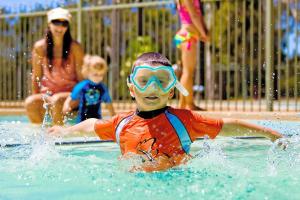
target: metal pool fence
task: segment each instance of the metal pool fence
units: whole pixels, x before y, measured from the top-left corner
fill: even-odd
[[[250,0],[202,0],[202,7],[210,32],[211,40],[209,44],[198,43],[198,63],[195,75],[195,101],[202,107],[212,110],[234,110],[257,111],[265,110],[272,111],[299,111],[300,75],[299,59],[300,53],[300,34],[298,34],[300,14],[298,11],[299,3],[295,1]],[[131,101],[126,84],[126,78],[130,72],[130,68],[135,58],[144,51],[157,51],[163,53],[175,64],[180,65],[180,52],[173,43],[173,37],[179,27],[178,17],[175,2],[171,0],[118,0],[112,0],[109,4],[103,1],[79,0],[67,6],[73,16],[71,27],[72,34],[82,45],[86,53],[100,55],[108,61],[110,68],[106,81],[116,104],[121,104]],[[0,102],[22,101],[30,94],[31,50],[34,42],[43,37],[47,25],[46,18],[46,11],[33,11],[28,13],[6,14],[0,14]]]

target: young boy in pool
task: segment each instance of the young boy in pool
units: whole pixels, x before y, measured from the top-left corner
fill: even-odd
[[[186,162],[191,157],[189,153],[190,147],[192,143],[196,138],[206,136],[212,139],[218,135],[227,136],[261,136],[269,138],[272,142],[283,136],[273,130],[237,120],[223,119],[214,119],[205,117],[194,111],[183,109],[177,109],[167,106],[167,101],[173,97],[175,88],[177,88],[183,95],[187,95],[187,92],[178,81],[168,59],[160,54],[151,53],[145,53],[138,57],[133,66],[127,83],[129,90],[131,96],[135,99],[137,108],[135,111],[119,114],[108,120],[90,119],[84,121],[74,126],[65,128],[56,126],[49,129],[49,133],[55,135],[65,135],[76,131],[85,132],[91,132],[96,133],[102,140],[113,140],[119,144],[122,155],[126,157],[130,155],[139,155],[142,159],[141,165],[135,168],[136,170],[153,171],[165,170]]]
[[[102,81],[108,69],[107,65],[104,59],[98,56],[92,55],[86,55],[84,58],[84,62],[82,68],[82,74],[85,79],[76,85],[72,91],[71,95],[67,98],[63,106],[63,113],[66,115],[74,109],[78,107],[78,112],[77,121],[78,123],[85,120],[89,118],[95,118],[100,119],[102,118],[101,109],[101,103],[104,102],[111,115],[111,116],[115,115],[114,109],[112,103],[111,96],[110,98],[109,92],[106,86]]]

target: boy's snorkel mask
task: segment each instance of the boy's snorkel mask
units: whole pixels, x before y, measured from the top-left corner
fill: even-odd
[[[136,66],[133,71],[130,75],[129,78],[129,82],[133,83],[136,88],[141,92],[145,92],[150,90],[151,89],[155,89],[160,88],[160,90],[164,93],[165,93],[169,92],[172,88],[176,87],[181,93],[182,95],[187,96],[188,96],[188,92],[180,83],[177,79],[177,78],[173,69],[171,66],[159,66],[155,67],[145,66]]]

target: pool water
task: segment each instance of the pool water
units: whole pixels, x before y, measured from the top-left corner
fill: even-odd
[[[119,160],[120,153],[117,145],[113,143],[106,143],[78,145],[53,145],[54,140],[43,144],[36,140],[36,134],[44,134],[39,127],[30,125],[26,122],[3,120],[0,123],[0,176],[0,199],[78,199],[170,199],[300,199],[300,139],[299,135],[300,131],[299,123],[287,124],[276,122],[271,122],[273,127],[293,136],[289,139],[290,143],[285,151],[280,149],[267,140],[263,139],[236,139],[219,137],[215,140],[201,140],[194,143],[192,147],[192,153],[196,157],[185,165],[163,172],[148,173],[140,172],[129,172],[136,160]],[[25,144],[12,147],[2,147],[8,144]],[[80,138],[85,141],[90,138]],[[282,130],[287,128],[291,130]]]

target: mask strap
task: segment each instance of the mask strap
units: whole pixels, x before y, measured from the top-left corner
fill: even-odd
[[[183,96],[188,96],[189,94],[189,93],[183,85],[177,80],[176,81],[175,86]]]
[[[131,75],[128,75],[127,78],[126,82],[127,80],[127,84],[132,82],[131,81],[131,79],[130,81]]]

